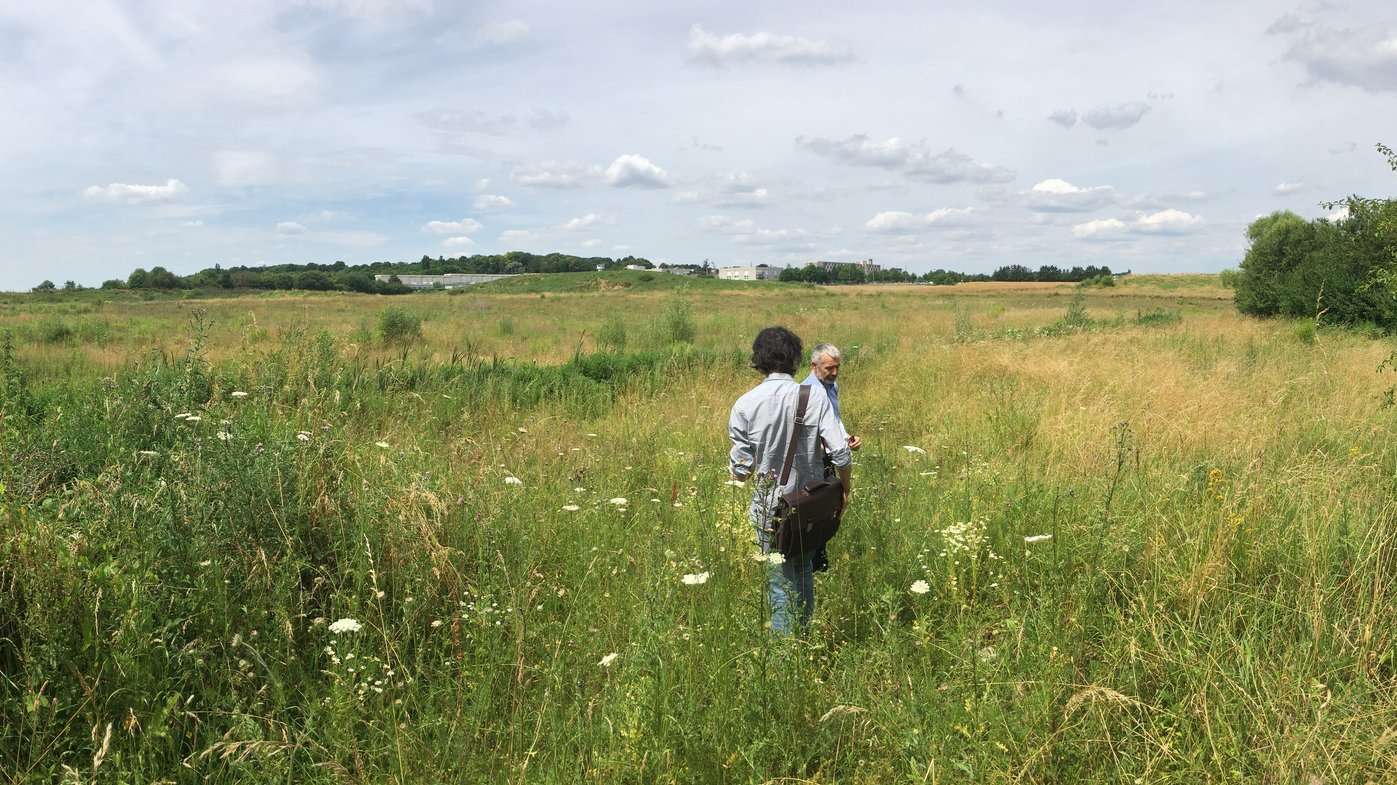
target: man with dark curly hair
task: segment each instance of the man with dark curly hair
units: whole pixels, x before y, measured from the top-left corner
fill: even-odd
[[[784,487],[779,481],[788,445],[792,436],[800,386],[792,377],[802,358],[802,340],[785,327],[768,327],[759,332],[752,346],[752,367],[764,376],[764,381],[738,399],[730,413],[729,434],[731,442],[730,473],[739,482],[756,476],[749,512],[762,553],[767,555],[768,587],[772,628],[780,633],[804,632],[814,611],[813,552],[783,560],[772,550],[771,531],[776,506],[782,494],[823,478],[825,455],[843,480],[844,503],[847,511],[850,477],[851,450],[827,395],[810,395],[790,472]]]

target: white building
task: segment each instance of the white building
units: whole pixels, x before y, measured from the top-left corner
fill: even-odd
[[[493,274],[467,274],[456,273],[439,275],[423,274],[398,274],[397,277],[402,284],[414,289],[430,289],[439,287],[449,289],[459,286],[489,282],[512,276]],[[384,282],[389,282],[393,275],[389,274],[380,274],[374,276],[377,281]]]
[[[835,272],[842,267],[855,267],[859,268],[865,279],[870,278],[872,274],[878,272],[881,268],[870,259],[850,262],[815,260],[808,261],[805,265],[813,265],[819,267],[829,273]]]
[[[742,267],[725,267],[718,270],[718,279],[729,280],[779,280],[782,269],[765,265]]]

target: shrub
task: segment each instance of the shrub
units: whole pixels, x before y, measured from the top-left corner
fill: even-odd
[[[692,315],[692,308],[689,301],[682,292],[676,292],[669,300],[662,317],[662,333],[669,343],[691,343],[696,335],[696,328]]]
[[[1311,344],[1315,343],[1317,334],[1317,325],[1312,321],[1298,321],[1292,327],[1292,334],[1302,344]]]
[[[622,352],[627,344],[628,334],[626,324],[619,314],[613,313],[597,332],[597,340],[599,345],[613,352]]]
[[[380,311],[378,318],[378,333],[385,343],[395,344],[402,344],[421,339],[422,335],[421,325],[422,318],[399,307],[388,307]]]
[[[62,320],[52,319],[39,324],[39,339],[45,343],[55,344],[72,342],[75,338],[75,332],[71,325]]]

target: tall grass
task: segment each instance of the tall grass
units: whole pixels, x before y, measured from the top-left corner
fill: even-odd
[[[1284,324],[1257,323],[1188,299],[1173,319],[1135,320],[1144,306],[1119,292],[1078,300],[1078,330],[1051,330],[1071,301],[889,290],[887,295],[693,296],[693,342],[651,346],[644,325],[675,301],[643,294],[448,297],[417,346],[388,348],[351,341],[379,307],[348,296],[239,318],[258,304],[236,300],[161,314],[173,342],[62,378],[26,333],[0,354],[0,781],[429,782],[1384,782],[1396,775],[1392,418],[1379,406],[1383,344],[1341,332],[1302,345]],[[809,341],[832,339],[846,350],[843,405],[848,426],[866,441],[855,462],[853,506],[820,582],[815,626],[806,640],[774,639],[766,629],[744,490],[726,486],[726,411],[756,379],[742,349],[775,312]],[[639,339],[605,352],[577,336],[619,323]],[[534,356],[515,352],[529,336],[544,342]]]

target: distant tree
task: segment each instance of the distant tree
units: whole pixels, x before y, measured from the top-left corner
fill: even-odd
[[[63,285],[63,289],[66,291],[75,291],[80,288],[75,282],[71,280],[67,280]]]
[[[106,290],[119,289],[123,289],[127,288],[127,284],[125,281],[118,279],[108,279],[102,283],[100,288]]]
[[[37,292],[47,292],[54,291],[56,288],[55,284],[50,280],[44,280],[38,285],[34,287],[32,291]]]
[[[128,287],[134,289],[143,289],[150,287],[149,274],[144,268],[137,268],[128,276],[127,283]]]
[[[150,271],[149,278],[149,286],[152,288],[167,290],[181,288],[183,281],[176,275],[161,266],[156,266]]]
[[[1020,263],[997,268],[991,276],[992,280],[997,281],[1017,282],[1034,281],[1035,277],[1033,271]]]

